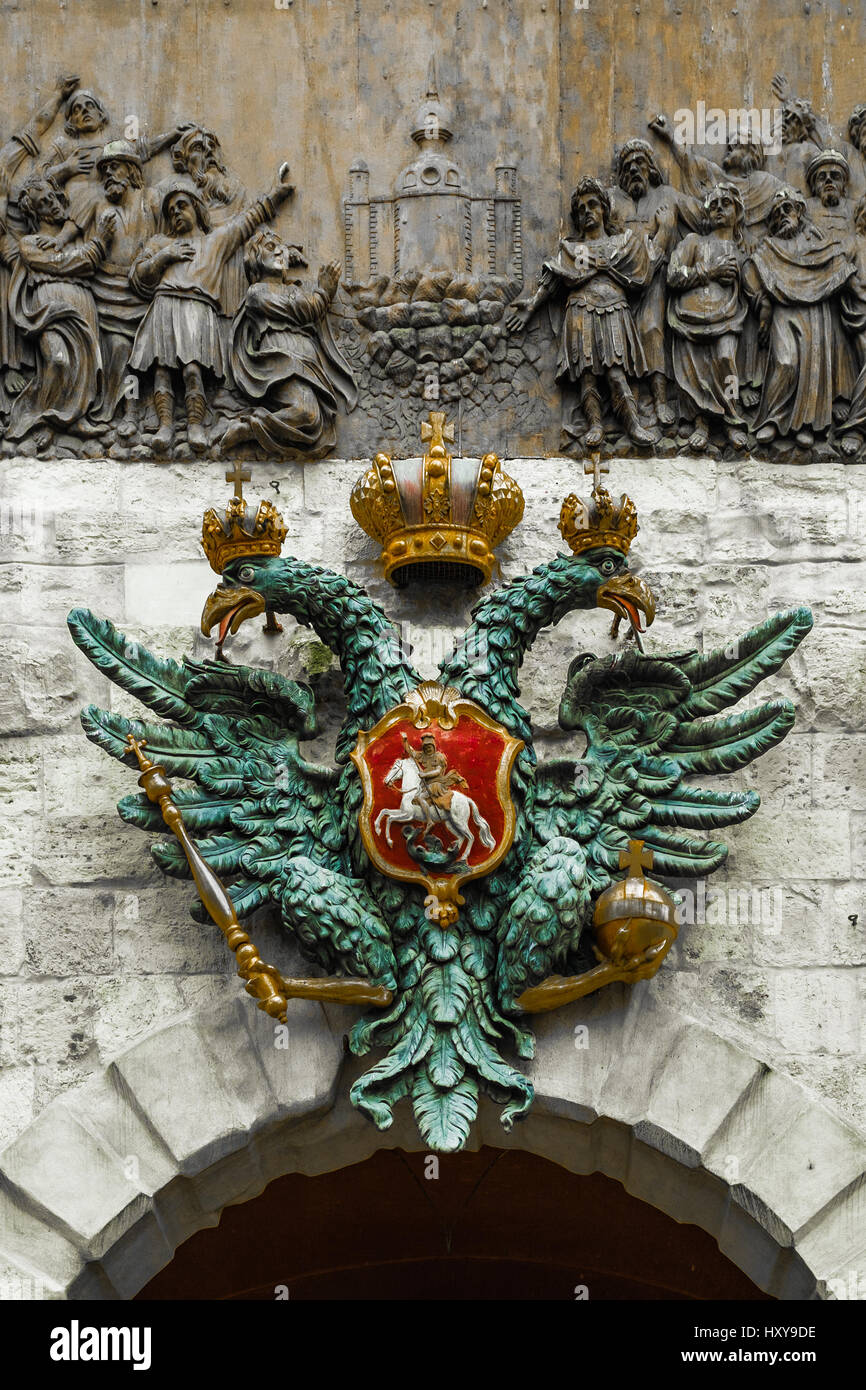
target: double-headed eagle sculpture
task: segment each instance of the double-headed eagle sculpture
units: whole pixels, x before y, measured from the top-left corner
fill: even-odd
[[[654,619],[654,596],[626,565],[638,518],[628,497],[615,503],[597,480],[590,503],[567,499],[559,525],[571,549],[482,597],[464,634],[432,683],[413,670],[383,609],[343,574],[281,554],[286,528],[271,502],[250,510],[239,487],[225,514],[206,513],[202,543],[222,582],[205,604],[201,627],[220,630],[217,661],[161,660],[85,609],[69,614],[71,636],[96,666],[160,718],[149,723],[90,706],[81,715],[87,737],[128,766],[158,764],[160,798],[131,794],[118,804],[122,818],[148,832],[165,832],[168,777],[188,783],[171,796],[201,865],[194,914],[203,920],[209,900],[201,882],[224,883],[239,922],[268,905],[319,971],[290,992],[367,1004],[348,1034],[353,1053],[380,1055],[352,1087],[351,1099],[381,1130],[391,1125],[395,1104],[408,1098],[425,1145],[446,1152],[464,1146],[483,1091],[499,1104],[505,1128],[529,1110],[534,1091],[518,1060],[532,1057],[531,1014],[564,1004],[610,981],[633,982],[653,975],[672,939],[670,895],[642,874],[646,863],[662,876],[702,878],[725,862],[727,846],[703,835],[748,819],[760,806],[755,790],[706,790],[692,779],[742,769],[785,737],[794,722],[793,704],[780,698],[727,712],[782,666],[812,627],[805,607],[775,615],[720,651],[647,655],[630,644],[611,656],[576,655],[568,671],[558,720],[575,738],[575,755],[538,764],[529,714],[518,701],[520,664],[538,634],[573,610],[606,607],[637,631]],[[340,659],[347,707],[331,767],[306,762],[299,746],[315,732],[314,697],[308,685],[222,659],[222,643],[242,622],[267,610],[307,624]],[[189,878],[192,861],[181,841],[162,838],[151,849],[166,874]]]

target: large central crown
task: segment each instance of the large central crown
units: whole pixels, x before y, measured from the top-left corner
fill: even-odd
[[[445,446],[454,440],[454,425],[445,423],[445,413],[432,411],[421,427],[422,440],[430,444],[423,458],[392,460],[388,454],[378,453],[370,469],[355,483],[350,500],[352,512],[361,527],[381,545],[385,577],[399,589],[412,582],[446,581],[474,585],[490,580],[495,560],[494,549],[515,527],[523,517],[524,499],[519,485],[502,470],[498,457],[490,452],[481,459],[453,458]]]
[[[573,553],[578,554],[593,548],[611,547],[626,555],[638,530],[637,511],[629,496],[622,495],[617,505],[598,480],[593,489],[590,502],[586,503],[574,494],[569,495],[562,504],[559,529]]]
[[[202,530],[202,545],[213,570],[219,574],[231,560],[243,556],[279,556],[287,533],[285,522],[273,504],[266,499],[261,501],[256,512],[250,510],[242,491],[242,483],[251,479],[250,471],[235,463],[233,469],[226,473],[226,481],[235,483],[235,493],[228,503],[223,516],[211,508],[204,514]]]

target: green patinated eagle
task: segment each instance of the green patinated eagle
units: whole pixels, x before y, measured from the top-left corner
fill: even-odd
[[[518,822],[512,847],[493,874],[464,886],[465,904],[455,927],[445,931],[426,918],[419,888],[379,874],[365,852],[358,826],[363,790],[349,755],[358,737],[420,684],[383,609],[346,577],[290,557],[241,556],[230,561],[206,606],[202,627],[227,629],[266,608],[310,626],[341,660],[348,709],[336,745],[336,769],[306,762],[298,745],[315,731],[314,699],[309,688],[267,671],[227,663],[160,660],[84,609],[69,614],[71,636],[96,666],[165,721],[146,723],[90,706],[81,713],[86,736],[130,767],[137,766],[126,735],[146,740],[150,757],[195,786],[174,796],[205,860],[228,884],[240,919],[271,903],[308,957],[327,973],[355,975],[393,992],[388,1008],[366,1012],[351,1029],[350,1046],[357,1055],[381,1048],[384,1054],[352,1087],[351,1100],[384,1130],[399,1099],[409,1097],[423,1140],[433,1149],[453,1151],[465,1144],[482,1090],[499,1103],[505,1128],[530,1108],[532,1083],[502,1052],[531,1058],[534,1045],[520,997],[556,973],[568,976],[586,965],[580,942],[599,896],[619,875],[619,852],[637,837],[653,852],[655,872],[682,878],[708,875],[727,858],[724,843],[694,836],[744,821],[760,806],[757,792],[704,790],[691,779],[740,769],[783,739],[795,720],[790,701],[772,700],[733,714],[724,713],[785,663],[812,626],[805,607],[774,616],[719,652],[649,656],[630,648],[602,659],[583,654],[571,662],[559,722],[580,737],[581,755],[537,765],[530,718],[519,702],[519,666],[538,632],[576,609],[611,608],[636,625],[639,609],[652,621],[653,598],[617,550],[602,545],[576,556],[561,555],[480,600],[459,645],[441,666],[441,681],[476,702],[524,744],[511,777]],[[150,832],[165,832],[158,809],[140,794],[119,802],[121,817]],[[152,846],[156,860],[167,874],[190,877],[186,858],[170,837]]]

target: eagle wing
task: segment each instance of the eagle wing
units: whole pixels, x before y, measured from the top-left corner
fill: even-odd
[[[163,660],[124,636],[111,622],[77,609],[67,619],[73,639],[99,669],[168,723],[134,719],[90,705],[81,714],[86,735],[111,755],[137,770],[137,762],[126,741],[128,733],[145,742],[148,756],[171,776],[193,784],[173,791],[173,798],[208,865],[228,882],[238,918],[243,919],[265,903],[275,900],[307,953],[325,968],[391,980],[393,969],[389,930],[366,886],[351,873],[342,787],[353,774],[308,762],[300,755],[299,739],[315,732],[313,691],[276,673],[223,663]],[[143,793],[124,797],[117,806],[122,819],[146,831],[166,832],[161,813]],[[166,874],[189,879],[191,872],[179,843],[171,836],[151,846],[154,857]],[[204,906],[196,902],[192,915],[205,920]]]
[[[776,615],[721,650],[650,657],[632,649],[601,659],[580,655],[571,665],[559,715],[562,727],[586,735],[583,759],[559,758],[539,766],[531,818],[534,836],[543,848],[530,860],[502,929],[498,980],[503,999],[513,1000],[526,984],[575,959],[581,929],[589,924],[595,900],[619,875],[619,855],[631,839],[641,839],[653,853],[656,873],[679,877],[707,876],[723,864],[729,851],[725,842],[693,835],[741,823],[757,811],[761,799],[755,790],[720,791],[693,784],[693,776],[728,774],[747,765],[784,739],[795,721],[794,705],[787,699],[773,699],[733,714],[722,714],[780,668],[812,628],[811,612],[803,607]]]

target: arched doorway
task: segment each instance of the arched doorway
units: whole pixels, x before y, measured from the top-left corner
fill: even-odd
[[[757,1300],[769,1298],[721,1253],[712,1237],[695,1225],[677,1223],[600,1173],[582,1177],[530,1152],[483,1147],[480,1151],[443,1157],[381,1149],[365,1161],[312,1178],[296,1172],[273,1181],[256,1199],[224,1209],[218,1226],[199,1231],[179,1248],[172,1261],[141,1290],[138,1299],[449,1300]]]
[[[6,1268],[45,1292],[35,1296],[131,1300],[171,1262],[178,1248],[198,1231],[240,1218],[270,1183],[296,1175],[339,1174],[385,1150],[400,1150],[422,1165],[425,1157],[408,1107],[398,1107],[392,1128],[381,1134],[348,1101],[349,1088],[365,1061],[346,1057],[343,1046],[344,1017],[299,1000],[291,1019],[292,1049],[278,1051],[271,1022],[240,998],[166,1022],[131,1045],[102,1073],[54,1101],[4,1150],[0,1164],[0,1250]],[[494,1103],[483,1099],[465,1162],[484,1147],[542,1161],[592,1183],[602,1175],[639,1202],[676,1222],[701,1228],[748,1280],[780,1301],[849,1296],[861,1259],[866,1142],[795,1083],[636,986],[626,1002],[613,993],[581,1010],[579,1038],[568,1010],[539,1022],[537,1059],[529,1068],[537,1095],[528,1117],[507,1133]],[[545,1223],[560,1221],[558,1207]]]

